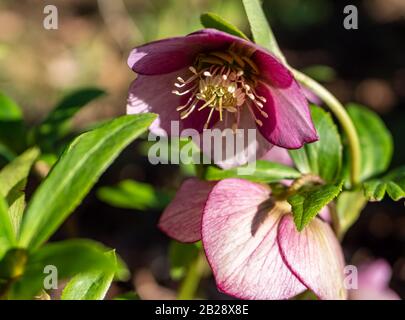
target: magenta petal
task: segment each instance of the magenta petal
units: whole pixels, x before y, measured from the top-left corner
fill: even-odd
[[[301,147],[306,143],[317,141],[318,137],[312,121],[307,101],[298,84],[294,80],[289,88],[284,89],[272,87],[264,84],[259,85],[256,90],[258,94],[263,96],[268,100],[263,109],[268,115],[266,119],[257,112],[257,116],[263,121],[263,126],[258,127],[263,136],[273,144],[288,149],[296,149]]]
[[[309,225],[302,231],[298,232],[294,224],[292,215],[285,215],[282,219],[278,231],[278,241],[281,253],[286,264],[308,289],[312,290],[320,299],[334,300],[339,299],[346,299],[347,293],[344,287],[344,259],[340,245],[336,237],[328,224],[317,218],[313,219]]]
[[[281,88],[286,88],[290,86],[294,80],[293,76],[289,70],[278,60],[268,52],[260,48],[256,48],[259,50],[256,50],[252,57],[252,59],[255,63],[260,71],[260,75],[262,79],[269,83],[273,86]]]
[[[197,46],[193,43],[188,41],[187,37],[176,37],[152,42],[142,46],[133,49],[129,55],[128,62],[129,67],[135,72],[146,75],[152,75],[168,73],[178,70],[191,65],[192,64],[196,54],[201,50],[201,45]]]
[[[243,299],[287,299],[305,290],[305,288],[290,271],[283,262],[276,242],[277,226],[281,216],[280,211],[274,211],[267,215],[270,209],[269,199],[270,189],[266,186],[239,179],[227,179],[218,182],[211,192],[204,210],[202,224],[202,239],[207,258],[213,271],[218,288],[225,293]]]
[[[134,71],[140,74],[149,75],[163,74],[172,72],[192,65],[198,53],[202,52],[227,49],[231,43],[240,39],[225,33],[211,29],[205,29],[198,32],[193,33],[187,36],[170,38],[152,42],[142,46],[133,49],[130,54],[128,60],[128,65]]]
[[[193,178],[187,180],[182,184],[175,197],[164,211],[159,221],[158,227],[169,236],[181,242],[195,242],[201,240],[201,220],[203,209],[209,193],[215,184],[214,182],[201,181],[197,179]]]

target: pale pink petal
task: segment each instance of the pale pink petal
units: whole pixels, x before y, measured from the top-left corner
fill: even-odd
[[[172,121],[180,121],[180,119],[180,115],[176,108],[182,104],[185,99],[172,93],[176,79],[179,75],[181,77],[189,73],[188,69],[184,69],[182,70],[162,75],[151,76],[139,75],[137,77],[131,85],[127,102],[127,114],[135,114],[151,112],[158,114],[158,118],[154,121],[150,127],[150,130],[155,134],[159,136],[170,136],[174,135],[171,129]],[[183,128],[180,122],[179,123],[178,130],[179,134]]]
[[[158,227],[169,236],[181,242],[195,242],[201,239],[201,220],[203,209],[209,193],[215,184],[214,182],[203,181],[193,178],[187,180],[182,184],[175,197],[164,211],[159,221]]]
[[[304,144],[316,141],[318,137],[312,121],[307,101],[298,84],[294,80],[288,88],[278,88],[263,84],[259,85],[256,89],[259,95],[264,96],[267,100],[263,109],[267,114],[268,118],[265,117],[256,110],[257,117],[262,121],[263,125],[258,127],[263,136],[271,143],[278,146],[289,149],[294,149],[301,148]]]
[[[293,166],[294,164],[290,156],[287,149],[276,146],[272,146],[274,147],[269,151],[260,159],[265,160],[272,162],[280,163],[289,166]]]
[[[280,255],[276,239],[277,235],[277,227],[283,210],[276,207],[269,213],[272,208],[272,204],[269,200],[270,189],[266,186],[239,179],[227,179],[218,182],[211,192],[204,210],[202,224],[202,240],[207,257],[213,271],[218,288],[225,293],[243,299],[288,299],[305,290],[305,288],[285,265]]]
[[[359,287],[358,289],[354,289],[350,290],[349,295],[349,299],[352,300],[400,300],[400,298],[397,293],[396,293],[392,290],[388,288],[384,290],[374,290],[370,288],[361,288]]]
[[[341,247],[336,237],[328,224],[317,218],[313,219],[305,228],[302,232],[298,232],[295,226],[292,215],[285,215],[282,219],[280,223],[277,237],[281,253],[286,264],[308,289],[312,290],[320,299],[334,300],[341,299],[346,299],[347,293],[344,287],[344,260]]]
[[[330,224],[332,223],[332,219],[330,211],[328,206],[324,206],[318,214],[319,217],[324,221]]]
[[[380,290],[386,288],[388,285],[392,275],[391,267],[386,261],[382,259],[378,259],[370,263],[364,264],[359,266],[359,271],[358,278],[359,286],[364,287],[371,287]]]
[[[358,289],[353,289],[349,292],[351,300],[400,300],[399,296],[392,290],[388,287],[392,273],[391,268],[387,261],[378,258],[378,260],[358,266]]]
[[[312,103],[317,105],[321,105],[322,104],[322,100],[312,91],[309,89],[305,87],[303,87],[301,88],[304,94],[308,101]]]

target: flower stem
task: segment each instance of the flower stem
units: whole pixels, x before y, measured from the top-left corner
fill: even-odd
[[[351,164],[350,173],[352,187],[356,186],[360,181],[360,175],[361,155],[359,138],[353,123],[342,104],[323,86],[314,80],[302,73],[292,68],[294,75],[299,82],[306,87],[314,92],[319,98],[323,100],[339,121],[347,137],[350,151],[350,160]]]
[[[194,261],[192,261],[187,270],[186,275],[181,284],[177,298],[179,300],[189,300],[193,299],[197,290],[203,273],[204,263],[204,255],[200,252]]]

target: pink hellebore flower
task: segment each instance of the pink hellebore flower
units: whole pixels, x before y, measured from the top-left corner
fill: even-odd
[[[392,290],[388,286],[392,273],[390,265],[383,259],[379,259],[369,263],[359,266],[358,281],[358,289],[354,289],[349,292],[349,296],[351,300],[400,300],[399,296]]]
[[[128,66],[139,75],[130,87],[127,110],[130,115],[145,112],[156,112],[159,116],[150,129],[157,135],[170,134],[171,121],[180,121],[180,130],[191,128],[201,133],[204,129],[216,127],[222,129],[226,128],[237,129],[258,129],[261,134],[257,139],[258,159],[274,145],[290,149],[301,148],[304,143],[315,142],[318,138],[311,119],[307,102],[304,93],[293,77],[290,71],[269,52],[253,43],[214,29],[205,29],[182,37],[176,37],[153,42],[133,49],[128,59]]]
[[[158,226],[172,238],[182,242],[193,242],[202,239],[205,252],[214,274],[218,288],[225,293],[243,299],[289,299],[309,288],[321,299],[346,299],[346,291],[343,286],[344,270],[344,261],[340,245],[329,225],[319,218],[314,218],[302,232],[298,232],[294,224],[289,204],[284,201],[274,201],[271,197],[271,191],[268,186],[239,179],[227,179],[217,182],[207,182],[194,179],[189,179],[184,182],[171,204],[165,209]]]

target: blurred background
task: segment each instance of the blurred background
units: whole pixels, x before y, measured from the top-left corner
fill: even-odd
[[[1,0],[0,8],[0,90],[10,96],[23,107],[25,120],[32,125],[40,122],[63,95],[76,88],[94,86],[106,90],[108,94],[82,110],[74,119],[77,132],[92,123],[124,114],[128,86],[135,76],[127,66],[126,59],[131,48],[142,43],[170,36],[187,34],[200,28],[199,14],[209,11],[217,13],[249,33],[241,2],[234,0],[79,0],[62,1],[19,0]],[[281,47],[291,65],[321,81],[344,103],[355,101],[368,106],[380,114],[393,134],[395,147],[393,167],[405,163],[404,133],[405,113],[405,0],[334,1],[330,0],[264,0],[264,7]],[[103,196],[102,187],[114,185],[127,178],[152,185],[166,195],[177,188],[186,175],[192,174],[189,168],[172,165],[152,166],[145,155],[145,143],[141,141],[130,146],[108,170],[84,202],[61,228],[55,238],[86,237],[98,240],[116,249],[127,263],[133,275],[131,281],[113,284],[109,296],[135,289],[142,298],[174,297],[174,289],[179,284],[170,277],[168,256],[169,240],[155,227],[162,208],[145,208],[140,205],[123,205],[119,199],[115,202]],[[401,297],[405,298],[405,226],[404,203],[386,200],[380,203],[368,204],[361,217],[346,235],[343,244],[347,262],[357,265],[376,258],[386,258],[394,271],[390,285]],[[359,13],[359,30],[346,30],[343,26],[343,8],[348,4],[356,5]],[[45,30],[43,26],[43,7],[52,3],[58,8],[59,26],[58,30]],[[206,277],[201,286],[198,296],[206,298],[229,298],[218,293],[211,277]],[[34,190],[35,180],[30,187]]]

